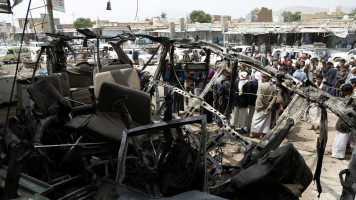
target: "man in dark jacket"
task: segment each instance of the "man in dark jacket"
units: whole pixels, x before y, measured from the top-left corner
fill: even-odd
[[[247,88],[247,96],[249,109],[248,116],[248,123],[247,127],[250,132],[251,124],[252,120],[255,109],[255,106],[257,97],[258,85],[258,81],[262,81],[258,79],[260,77],[255,75],[255,80],[251,81],[250,81],[245,84]],[[260,73],[259,71],[258,73]]]
[[[334,64],[332,62],[328,62],[327,65],[329,69],[325,76],[326,76],[327,84],[329,88],[328,87],[328,91],[331,95],[335,96],[336,94],[336,93],[335,89],[332,88],[333,84],[333,81],[337,73],[337,71],[334,67]]]
[[[231,109],[226,106],[228,106],[229,96],[230,78],[231,74],[229,72],[225,72],[222,76],[222,80],[215,83],[214,90],[215,90],[214,95],[214,101],[213,103],[214,105],[220,113],[224,114],[227,118],[229,121],[230,117]],[[219,128],[223,127],[222,126],[222,120],[218,118],[217,121]]]
[[[236,130],[243,134],[247,132],[249,130],[247,129],[248,123],[248,94],[247,96],[248,91],[248,87],[247,83],[248,83],[247,77],[248,73],[243,71],[239,73],[239,80],[236,80],[235,84],[234,93],[234,108],[232,112],[232,117],[231,124],[235,129]]]

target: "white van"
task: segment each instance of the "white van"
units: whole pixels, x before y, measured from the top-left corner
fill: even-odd
[[[36,54],[37,51],[41,49],[42,46],[44,46],[44,42],[30,42],[29,48],[32,54]]]
[[[8,44],[6,43],[1,43],[0,46],[0,50],[4,48],[7,48],[8,46]]]
[[[231,48],[232,50],[238,53],[252,53],[252,46],[235,46]]]
[[[151,57],[152,55],[140,49],[135,49],[135,51],[138,51],[139,55],[139,59],[140,65],[142,65],[146,64]],[[123,49],[124,53],[128,56],[131,61],[134,62],[132,57],[133,55],[133,49]],[[157,58],[158,57],[154,56],[150,63],[150,64],[154,64],[158,62]]]
[[[99,51],[103,51],[103,50],[107,51],[108,54],[110,58],[114,59],[118,59],[118,56],[116,52],[113,48],[111,44],[107,44],[103,43],[105,44],[100,44],[99,47]]]

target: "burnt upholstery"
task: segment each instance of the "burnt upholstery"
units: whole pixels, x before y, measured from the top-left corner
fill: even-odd
[[[27,85],[27,90],[31,98],[34,102],[37,109],[47,116],[52,115],[56,115],[60,114],[64,116],[68,115],[71,112],[72,108],[69,102],[65,100],[64,100],[62,96],[49,80],[45,79],[38,81],[28,86]]]
[[[112,111],[113,106],[115,102],[119,99],[119,97],[123,95],[127,95],[127,100],[125,101],[125,105],[130,113],[133,120],[141,124],[146,125],[151,122],[151,99],[148,93],[121,85],[114,83],[104,82],[101,87],[99,96],[98,101],[98,109],[100,112],[107,111]]]
[[[56,102],[62,100],[62,96],[59,92],[57,88],[48,80],[44,79],[27,86],[27,90],[30,95],[31,99],[34,101],[36,106],[41,112],[46,113],[50,106],[51,106]]]
[[[136,69],[132,68],[128,68],[126,69],[121,69],[110,71],[100,73],[96,74],[94,81],[94,92],[96,99],[99,95],[101,86],[104,82],[110,82],[115,83],[135,89],[140,90],[141,88],[140,82]]]
[[[96,137],[109,139],[117,142],[121,142],[122,132],[123,130],[127,129],[122,120],[120,113],[113,111],[114,104],[121,96],[126,95],[127,97],[125,104],[133,120],[132,127],[137,127],[142,125],[146,125],[151,123],[151,100],[149,94],[141,91],[117,84],[116,83],[104,82],[101,86],[100,92],[98,100],[98,112],[95,114],[75,117],[73,120],[66,124],[67,127],[76,128],[76,129],[81,128],[85,129],[89,133]]]
[[[122,134],[125,129],[127,129],[120,115],[120,113],[114,112],[98,112],[98,113],[91,116],[86,125],[86,128],[90,133],[95,134],[96,137],[100,138],[113,140],[119,142],[120,142],[122,138]],[[134,121],[132,123],[132,127],[136,127],[141,126],[140,124]]]
[[[62,96],[68,97],[71,95],[70,91],[70,87],[68,75],[65,73],[53,73],[53,74],[46,76],[39,76],[37,77],[37,81],[43,80],[45,79],[49,81],[57,90],[60,94]]]
[[[113,71],[111,70],[124,69],[131,68],[133,67],[129,64],[116,64],[112,65],[102,66],[101,70],[103,71],[101,72]]]
[[[37,77],[37,81],[44,80],[48,80],[56,89],[62,97],[67,97],[76,101],[86,104],[92,104],[92,100],[91,98],[92,96],[88,89],[81,89],[71,92],[70,83],[68,75],[65,71],[61,73],[54,73],[50,75],[46,76],[39,76]],[[77,107],[81,106],[81,104],[76,104],[75,102],[72,106]]]
[[[113,71],[113,70],[124,69],[131,68],[133,67],[129,64],[112,64],[114,65],[109,65],[103,66],[102,65],[101,72],[99,71],[98,67],[95,67],[93,71],[93,80],[95,80],[95,78],[96,74],[104,72]]]
[[[70,67],[72,68],[67,68],[66,72],[69,78],[70,88],[87,88],[93,85],[93,75],[92,71],[84,70],[80,68],[76,67]]]

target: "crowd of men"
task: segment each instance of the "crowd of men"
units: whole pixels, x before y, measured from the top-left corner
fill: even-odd
[[[205,101],[211,105],[221,113],[225,115],[231,127],[236,131],[242,134],[248,134],[249,137],[254,137],[263,138],[274,126],[279,117],[290,102],[294,94],[285,88],[272,81],[271,77],[244,65],[240,63],[235,77],[231,77],[232,63],[228,62],[227,67],[214,83],[212,88],[205,97]],[[330,56],[326,54],[320,59],[316,58],[309,58],[306,54],[296,58],[287,53],[282,59],[279,52],[273,57],[270,52],[265,51],[261,54],[254,52],[250,55],[259,60],[265,65],[269,65],[283,73],[288,74],[298,80],[303,81],[307,79],[316,84],[316,86],[334,96],[342,97],[349,96],[356,98],[356,65],[352,58],[347,64],[345,60],[341,59],[337,65],[328,61]],[[163,72],[163,80],[172,84],[185,88],[187,91],[199,96],[204,84],[209,83],[215,72],[212,68],[206,73],[193,71],[177,72],[177,78],[172,77],[172,66],[167,58],[165,70]],[[343,130],[337,123],[336,127],[338,133],[334,141],[333,148],[332,157],[343,159],[352,139],[350,136],[350,130]],[[315,130],[318,134],[321,112],[320,108],[315,104],[311,104],[307,111],[306,110],[302,120],[311,122],[310,130]],[[206,59],[203,51],[197,52],[196,50],[191,52],[185,51],[183,56],[182,63],[175,64],[174,68],[179,69],[184,68],[184,62],[202,62]],[[202,108],[195,108],[201,114],[207,114],[208,122],[216,123],[221,129],[222,123],[221,119]],[[174,113],[184,109],[184,98],[176,96],[174,109]],[[230,91],[231,80],[235,80],[234,87]],[[186,108],[190,105],[188,97],[185,102]],[[179,83],[175,81],[178,77]]]

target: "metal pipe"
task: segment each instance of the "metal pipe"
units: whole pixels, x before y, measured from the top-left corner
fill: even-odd
[[[99,71],[100,73],[101,71],[100,59],[99,44],[99,36],[97,39],[97,64]]]
[[[161,46],[160,44],[158,47],[147,62],[140,71],[144,71],[153,58],[157,53],[159,49]]]
[[[50,26],[50,32],[53,34],[55,34],[55,28],[54,24],[53,11],[52,0],[46,0],[47,7],[49,20]]]
[[[46,47],[41,47],[41,50],[37,58],[35,66],[33,70],[33,75],[32,76],[31,83],[35,83],[34,82],[35,77],[39,62],[41,58],[43,51],[44,53],[44,48]]]
[[[100,142],[96,143],[82,143],[70,144],[66,144],[50,145],[34,145],[34,148],[49,148],[64,147],[82,146],[87,146],[98,145],[109,144],[106,142]]]
[[[43,119],[41,119],[39,124],[38,124],[34,138],[34,142],[36,143],[40,143],[44,132],[48,126],[52,123],[57,120],[57,116],[50,116],[48,117],[47,117]]]

